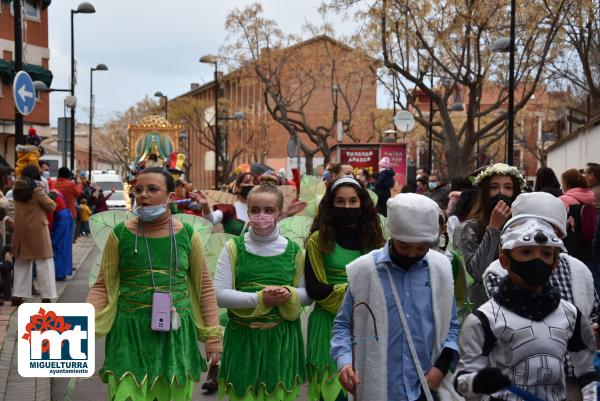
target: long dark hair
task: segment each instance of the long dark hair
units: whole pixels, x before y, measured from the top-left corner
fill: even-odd
[[[13,199],[18,202],[25,203],[29,201],[32,197],[34,189],[37,185],[36,182],[41,180],[40,174],[38,166],[33,164],[28,164],[21,172],[21,176],[15,184],[13,191]]]
[[[540,167],[536,173],[536,178],[534,188],[534,192],[539,192],[546,188],[551,188],[560,190],[561,186],[554,172],[551,168],[547,167]]]
[[[347,186],[355,189],[360,200],[360,205],[361,213],[357,223],[357,230],[361,252],[367,252],[380,247],[385,243],[379,217],[369,193],[363,184],[357,181],[360,187],[359,189],[355,184],[348,183],[344,183],[337,186],[332,190],[335,180],[327,185],[326,192],[319,205],[318,210],[310,230],[311,235],[314,232],[319,231],[319,252],[326,254],[333,252],[335,239],[334,208],[334,202],[336,193],[339,189]]]
[[[564,172],[561,177],[565,184],[565,191],[570,189],[577,188],[588,188],[587,182],[584,177],[580,174],[578,170],[574,169],[571,169]]]
[[[475,219],[478,223],[478,237],[481,239],[489,222],[493,209],[491,204],[490,189],[492,178],[498,174],[490,176],[483,179],[477,188],[478,192],[477,197],[470,212],[467,217],[467,219]],[[513,194],[512,199],[514,200],[521,192],[521,187],[518,178],[512,175],[505,175],[511,178],[513,185]]]

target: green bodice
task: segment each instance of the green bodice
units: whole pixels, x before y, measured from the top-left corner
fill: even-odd
[[[346,266],[357,258],[361,256],[360,250],[351,250],[343,248],[336,241],[333,251],[329,254],[323,254],[323,261],[328,284],[333,285],[338,284],[342,284],[347,282]]]

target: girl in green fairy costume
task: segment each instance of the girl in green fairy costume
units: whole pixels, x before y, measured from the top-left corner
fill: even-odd
[[[330,344],[333,322],[343,299],[347,286],[346,265],[362,255],[382,246],[385,242],[376,209],[365,187],[352,177],[342,177],[330,184],[321,202],[311,229],[311,234],[307,241],[305,271],[307,293],[316,303],[314,310],[310,315],[308,323],[307,370],[309,381],[309,401],[338,401],[348,399],[338,380],[336,363],[330,358]]]
[[[288,401],[298,398],[301,385],[305,382],[305,363],[303,339],[299,320],[303,305],[311,304],[304,286],[304,256],[297,244],[280,235],[277,221],[283,212],[283,196],[274,184],[265,181],[252,190],[248,196],[249,232],[229,241],[226,245],[219,259],[214,281],[219,306],[228,308],[229,319],[224,334],[224,351],[219,376],[219,390],[221,398],[226,394],[231,401],[245,400]]]
[[[106,242],[98,278],[86,300],[96,308],[96,336],[106,336],[105,359],[100,374],[101,379],[108,384],[109,401],[191,400],[195,383],[200,380],[201,373],[207,369],[207,364],[198,347],[198,340],[205,342],[206,357],[213,366],[219,362],[222,350],[221,337],[215,293],[207,266],[200,237],[190,225],[173,218],[167,205],[174,190],[174,179],[166,170],[156,167],[141,171],[133,190],[137,207],[132,211],[137,217],[115,225]],[[159,306],[154,301],[158,294],[163,301]]]

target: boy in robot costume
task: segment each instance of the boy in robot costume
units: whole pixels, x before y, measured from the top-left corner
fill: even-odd
[[[509,273],[500,283],[500,287],[490,300],[465,319],[460,336],[460,359],[455,377],[455,389],[469,401],[478,399],[487,393],[491,400],[518,401],[518,397],[505,389],[512,383],[548,401],[562,401],[566,399],[565,375],[563,366],[566,355],[571,355],[575,375],[585,401],[596,401],[596,375],[593,365],[595,341],[588,319],[572,304],[561,299],[559,291],[548,284],[548,278],[557,265],[559,252],[563,245],[551,225],[542,219],[529,216],[516,216],[507,222],[500,238],[501,247],[500,262]]]

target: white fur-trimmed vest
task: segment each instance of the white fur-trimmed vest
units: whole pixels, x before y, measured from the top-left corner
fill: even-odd
[[[375,401],[387,401],[387,375],[388,315],[382,283],[378,274],[378,268],[374,259],[374,254],[382,251],[376,250],[357,259],[346,267],[349,281],[349,288],[355,303],[365,302],[372,308],[377,324],[379,341],[371,341],[361,342],[355,351],[356,367],[361,378],[361,383],[356,390],[360,399]],[[440,355],[442,346],[448,334],[452,313],[452,306],[454,302],[454,285],[451,265],[447,257],[431,249],[425,257],[429,267],[432,301],[433,317],[423,316],[423,320],[433,318],[434,322],[434,336],[435,342],[432,346],[432,365]],[[373,336],[373,324],[370,315],[365,308],[357,308],[355,312],[354,326],[355,336],[359,338]],[[397,311],[391,315],[398,319]]]

